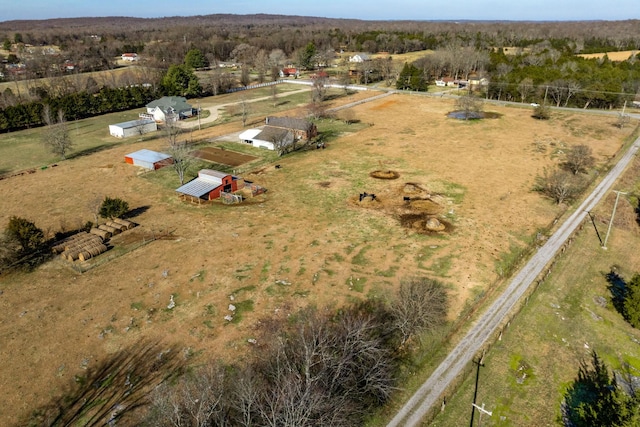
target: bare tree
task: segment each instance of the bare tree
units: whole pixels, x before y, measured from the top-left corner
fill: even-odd
[[[58,110],[57,120],[53,117],[49,105],[44,105],[43,110],[43,120],[46,126],[43,130],[43,134],[42,136],[44,144],[49,148],[52,153],[59,156],[63,159],[65,159],[67,153],[73,148],[73,144],[65,119],[63,110]]]
[[[550,171],[545,168],[543,175],[536,177],[536,182],[535,189],[553,200],[558,204],[573,200],[580,192],[584,186],[584,181],[578,176],[568,171],[561,169],[557,169]]]
[[[528,77],[523,79],[518,86],[518,90],[520,94],[521,100],[524,103],[535,91],[535,87],[532,79]]]
[[[484,107],[482,99],[475,97],[471,95],[466,95],[458,98],[456,102],[456,106],[458,110],[464,113],[465,120],[468,120],[470,118],[479,118]]]
[[[186,141],[179,141],[179,137],[181,133],[181,129],[177,125],[175,121],[166,121],[164,130],[168,145],[168,152],[171,156],[173,161],[172,165],[178,176],[181,185],[184,184],[186,173],[193,163],[193,157],[191,156],[190,149]]]
[[[592,154],[591,148],[586,145],[580,144],[582,145],[576,145],[570,148],[566,153],[565,162],[566,167],[574,174],[584,171],[591,167],[595,164],[595,160]]]
[[[241,114],[242,126],[245,127],[249,117],[250,113],[250,109],[249,104],[247,101],[246,97],[242,96],[240,103],[240,110]]]
[[[427,278],[420,277],[408,280],[401,283],[397,298],[391,305],[390,309],[393,315],[393,325],[401,333],[401,346],[414,336],[419,336],[419,332],[436,327],[445,321],[449,305],[446,290],[440,282]]]

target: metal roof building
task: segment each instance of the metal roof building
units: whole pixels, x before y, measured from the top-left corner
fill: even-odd
[[[125,155],[125,162],[133,165],[142,167],[151,170],[156,170],[173,163],[173,160],[171,155],[146,149],[144,149]]]

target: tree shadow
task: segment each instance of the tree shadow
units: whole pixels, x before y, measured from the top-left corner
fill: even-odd
[[[609,284],[608,289],[611,293],[613,306],[618,312],[624,316],[625,311],[624,308],[624,302],[626,297],[627,289],[627,284],[625,280],[617,272],[615,267],[611,267],[610,271],[604,276]]]
[[[86,156],[105,150],[113,147],[113,144],[103,144],[96,146],[79,151],[73,152],[66,155],[66,159],[68,160],[81,157]]]
[[[132,209],[125,213],[122,217],[124,219],[129,219],[134,218],[144,213],[150,209],[150,208],[150,205],[142,206]]]
[[[87,370],[84,376],[75,375],[74,382],[64,394],[45,405],[36,409],[26,421],[19,425],[62,426],[72,425],[95,426],[115,425],[117,421],[123,425],[136,425],[132,420],[138,416],[137,410],[148,404],[148,393],[168,378],[180,372],[185,366],[184,358],[180,356],[180,350],[175,346],[164,347],[157,343],[140,341],[130,347],[119,351],[97,365]]]

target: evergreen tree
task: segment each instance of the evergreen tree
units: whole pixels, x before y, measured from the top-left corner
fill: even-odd
[[[105,197],[100,207],[99,211],[99,215],[104,218],[115,218],[120,217],[128,211],[129,207],[127,202],[121,199],[117,198]]]
[[[425,78],[423,73],[421,69],[412,64],[405,63],[403,68],[396,83],[396,88],[401,90],[428,91],[428,82]]]
[[[599,426],[626,427],[637,426],[639,419],[638,403],[634,396],[629,396],[619,389],[614,375],[610,375],[607,367],[595,352],[592,352],[591,365],[583,361],[580,365],[577,377],[565,394],[563,417],[564,424],[576,427]]]
[[[209,65],[208,61],[203,53],[198,49],[195,48],[188,51],[185,57],[184,62],[185,65],[193,69],[203,68]]]
[[[23,251],[35,250],[41,245],[44,239],[44,232],[40,229],[32,222],[20,217],[13,216],[10,217],[8,225],[6,229],[6,233],[8,237],[19,243]]]
[[[635,328],[640,328],[640,274],[635,274],[629,282],[627,283],[623,306],[625,319]]]
[[[201,88],[197,78],[192,69],[183,64],[181,65],[171,65],[162,80],[162,86],[166,95],[173,96],[196,96],[200,94]]]

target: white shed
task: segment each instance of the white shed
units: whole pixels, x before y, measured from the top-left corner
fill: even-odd
[[[155,121],[151,119],[141,119],[110,125],[109,128],[110,135],[120,138],[124,138],[132,136],[140,135],[157,130],[157,125]]]
[[[129,154],[125,155],[125,161],[126,163],[152,170],[156,170],[174,163],[171,155],[146,149],[143,149]]]

